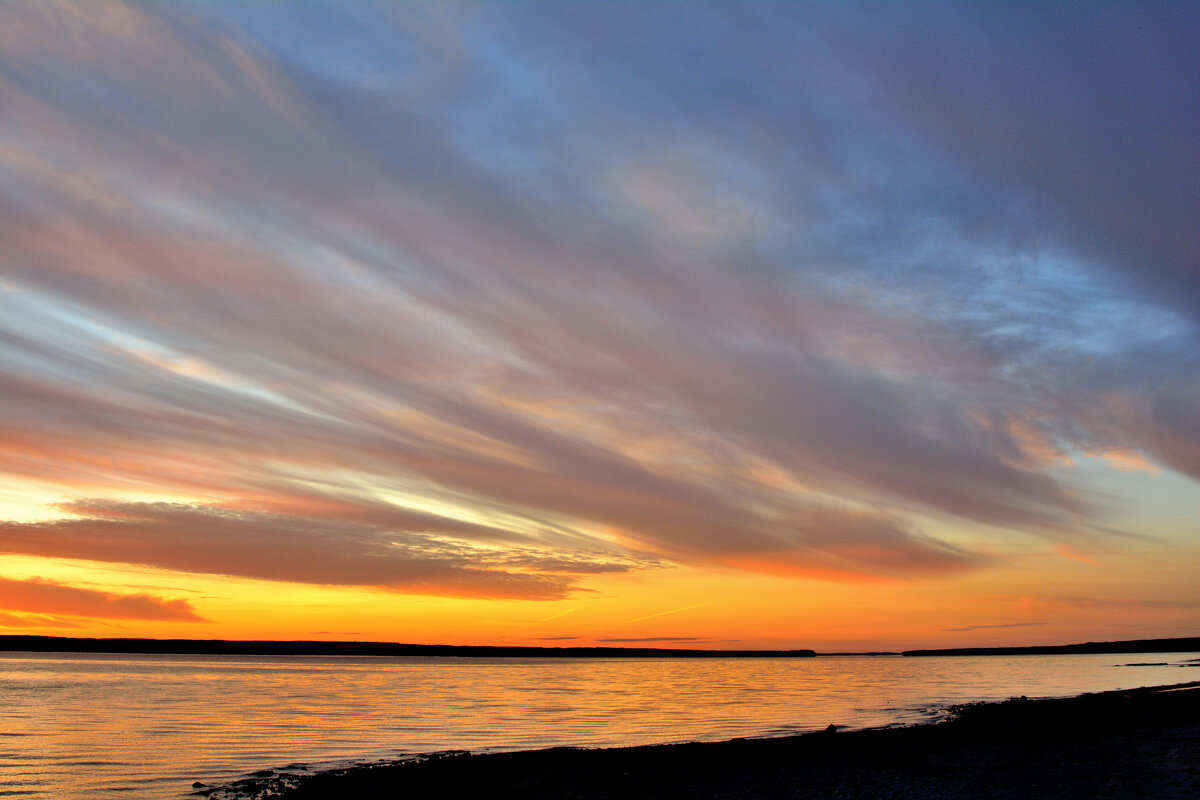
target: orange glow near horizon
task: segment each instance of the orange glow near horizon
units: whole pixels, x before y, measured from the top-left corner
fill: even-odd
[[[865,556],[886,563],[888,554],[851,549],[829,551],[818,561],[794,553],[715,555],[688,566],[666,557],[660,566],[610,574],[578,574],[573,588],[557,599],[494,599],[462,590],[325,585],[197,573],[135,564],[9,553],[0,557],[0,633],[93,637],[378,641],[462,645],[669,647],[709,649],[815,649],[828,652],[894,650],[924,647],[993,646],[1165,637],[1188,632],[1194,619],[1197,548],[1171,533],[1196,519],[1186,514],[1152,521],[1156,537],[1096,549],[1081,542],[1018,547],[931,519],[924,524],[945,541],[970,541],[978,552],[990,552],[991,564],[898,577],[835,566],[839,557]],[[1,523],[45,524],[100,514],[121,524],[141,524],[145,502],[175,504],[189,500],[185,493],[161,490],[149,496],[131,488],[106,500],[68,502],[59,481],[25,481],[0,494]],[[319,520],[364,519],[379,513],[345,499],[266,492],[238,492],[223,506],[235,513],[267,512]],[[463,521],[486,522],[489,515],[430,501],[421,513],[449,512]],[[620,528],[597,526],[591,532],[618,547],[637,546]],[[1144,480],[1161,480],[1157,473],[1143,469]],[[49,597],[57,598],[54,608],[37,606]]]
[[[597,576],[587,581],[585,591],[553,601],[498,600],[443,597],[356,588],[257,581],[88,562],[9,556],[0,560],[6,577],[88,589],[118,597],[138,595],[185,601],[203,621],[116,619],[59,614],[54,616],[10,609],[0,615],[0,632],[86,637],[379,641],[463,645],[670,647],[709,649],[775,649],[812,648],[822,651],[896,650],[923,647],[994,646],[1170,636],[1187,627],[1194,615],[1188,600],[1192,571],[1172,559],[1163,559],[1138,582],[1154,585],[1159,597],[1179,597],[1179,601],[1138,602],[1136,587],[1094,598],[1095,587],[1120,580],[1120,570],[1050,553],[1025,565],[1021,576],[982,572],[931,582],[842,582],[711,568],[667,568],[654,575]],[[1057,586],[1053,594],[1029,595],[1026,588],[1032,572]]]
[[[672,565],[632,572],[581,576],[578,589],[557,600],[535,600],[452,597],[373,588],[256,580],[126,564],[12,554],[0,556],[0,578],[10,580],[8,600],[0,590],[0,633],[89,637],[378,641],[463,645],[670,647],[710,649],[816,649],[820,651],[867,651],[938,647],[1068,643],[1074,641],[1164,637],[1187,632],[1195,614],[1190,595],[1199,558],[1184,558],[1153,542],[1137,542],[1103,553],[1091,553],[1063,543],[1004,557],[991,567],[904,579],[826,568],[789,556],[748,555],[724,557],[708,565]],[[230,508],[265,508],[327,517],[359,513],[354,503],[298,497],[294,500],[248,495]],[[88,514],[88,504],[74,504],[67,513],[51,504],[30,505],[19,492],[9,492],[4,510],[9,522],[45,522]],[[48,611],[17,600],[22,581],[41,594],[56,586],[80,590],[79,603],[96,597],[97,607]],[[52,498],[51,484],[27,484],[25,498]],[[171,619],[165,608],[185,605],[193,619]],[[137,618],[131,602],[165,618]],[[120,618],[104,617],[106,605],[126,609]],[[1129,556],[1136,555],[1142,566],[1130,571]],[[157,498],[178,502],[180,495],[163,493]],[[1030,593],[1031,584],[1055,589]],[[106,514],[125,514],[100,503]],[[1168,526],[1191,518],[1160,520]],[[605,534],[619,543],[619,530]]]

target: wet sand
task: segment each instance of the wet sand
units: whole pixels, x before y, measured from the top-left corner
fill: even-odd
[[[562,748],[528,752],[472,755],[461,753],[436,754],[423,761],[358,767],[305,777],[289,787],[267,777],[242,782],[210,797],[275,797],[304,800],[536,798],[603,800],[622,798],[717,798],[771,800],[778,798],[1020,798],[1126,800],[1130,798],[1200,799],[1200,686],[1200,682],[1050,700],[1013,700],[960,707],[952,720],[934,725],[860,731],[833,731],[780,738],[590,750]]]

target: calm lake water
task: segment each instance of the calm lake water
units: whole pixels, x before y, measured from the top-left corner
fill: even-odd
[[[81,655],[0,653],[0,796],[86,800],[102,798],[178,798],[190,792],[193,780],[219,784],[253,771],[302,763],[314,769],[352,760],[375,760],[444,749],[509,750],[565,745],[602,746],[781,735],[820,729],[831,723],[857,727],[913,723],[936,718],[945,706],[965,701],[1064,695],[1200,679],[1200,669],[1180,668],[1197,654],[982,657],[822,657],[806,659],[646,660],[371,658]],[[1133,662],[1167,662],[1167,666],[1117,666]]]

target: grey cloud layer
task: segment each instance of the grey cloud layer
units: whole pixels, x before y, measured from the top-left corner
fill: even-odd
[[[1070,86],[1045,86],[1023,67],[1015,89],[983,78],[982,69],[1015,69],[1023,47],[1060,66],[1060,79],[1117,107],[1150,74],[1140,60],[1128,77],[1084,71],[1092,56],[1044,50],[1041,35],[964,9],[927,25],[905,13],[816,8],[628,6],[624,15],[583,6],[243,8],[9,3],[0,47],[0,172],[0,269],[10,291],[0,294],[0,422],[12,472],[98,489],[112,482],[187,490],[214,503],[256,502],[259,512],[147,507],[131,520],[106,517],[3,528],[9,547],[38,552],[288,580],[405,587],[461,585],[481,594],[558,597],[572,585],[543,555],[511,572],[529,549],[650,552],[679,561],[789,565],[797,574],[919,576],[972,568],[988,560],[922,534],[913,511],[1050,535],[1096,527],[1088,497],[1045,468],[1044,452],[1131,448],[1200,477],[1200,346],[1193,318],[1175,300],[1194,289],[1186,241],[1190,163],[1173,172],[1142,150],[1121,165],[1126,149],[1153,145],[1173,164],[1196,119],[1196,80],[1170,31],[1150,26],[1168,49],[1152,117],[1104,124],[1080,160],[1065,159],[1055,133],[1096,124],[1084,102],[1043,110]],[[469,522],[380,500],[379,489],[482,509],[494,522]],[[256,549],[206,550],[207,525],[252,530]],[[510,562],[472,547],[446,553],[421,533],[520,549]],[[980,83],[982,114],[1020,119],[988,137],[965,115]],[[958,60],[953,79],[930,80],[927,50]],[[1086,166],[1116,202],[1100,206],[1078,184]],[[295,562],[264,567],[263,552],[300,541]],[[383,530],[417,537],[379,558]],[[1106,21],[1077,46],[1115,34]]]
[[[558,554],[509,549],[497,552],[419,532],[394,531],[379,525],[163,503],[123,503],[96,501],[69,506],[78,518],[39,523],[0,523],[0,551],[44,556],[147,565],[174,570],[316,584],[362,586],[435,595],[539,599],[564,597],[577,575],[624,571],[641,565],[629,559],[591,556],[582,553]]]

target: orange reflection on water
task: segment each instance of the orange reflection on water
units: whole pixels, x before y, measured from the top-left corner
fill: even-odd
[[[859,726],[928,720],[944,705],[980,699],[1067,694],[1178,681],[1188,675],[1173,665],[1193,656],[1176,654],[1138,659],[1168,662],[1168,666],[1122,669],[1114,656],[1041,656],[974,658],[827,657],[792,659],[685,660],[173,657],[92,655],[8,654],[0,656],[0,679],[6,702],[0,784],[57,800],[98,800],[124,788],[140,798],[178,798],[194,780],[209,782],[297,762],[316,764],[448,749],[524,749],[563,745],[603,746],[785,734],[822,728],[831,723]]]

